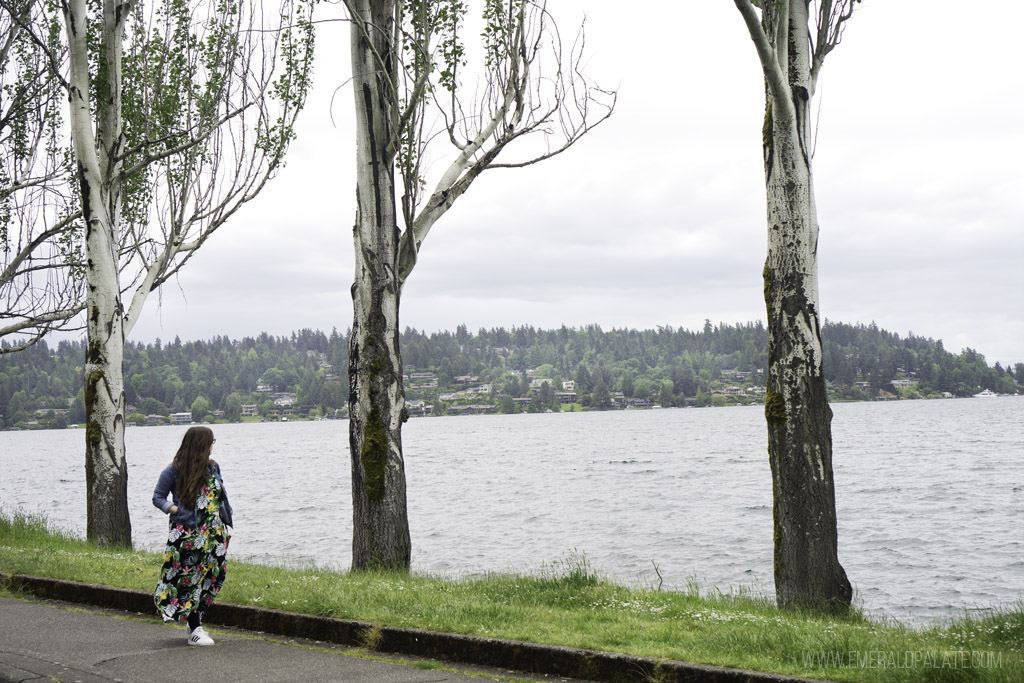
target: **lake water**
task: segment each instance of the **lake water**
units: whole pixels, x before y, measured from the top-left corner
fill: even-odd
[[[694,579],[707,589],[744,587],[773,596],[771,491],[762,408],[738,407],[585,413],[411,419],[404,429],[414,571],[456,577],[491,571],[539,571],[583,553],[597,571],[627,584],[657,586],[656,565],[666,587],[681,587]],[[1024,597],[1024,398],[834,404],[835,472],[841,561],[856,589],[856,600],[871,613],[921,624],[996,605],[1010,605]],[[214,457],[220,462],[236,513],[232,555],[269,563],[349,567],[351,516],[347,421],[217,425]],[[84,535],[84,433],[80,430],[0,433],[0,507],[45,514],[52,523]],[[185,427],[128,428],[129,493],[135,545],[162,550],[167,520],[149,502],[159,472],[172,458]]]

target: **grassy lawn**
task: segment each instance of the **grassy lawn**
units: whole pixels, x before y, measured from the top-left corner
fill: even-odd
[[[664,591],[623,587],[597,577],[584,558],[573,558],[534,575],[492,575],[478,579],[454,580],[413,574],[336,572],[311,567],[292,569],[229,561],[227,580],[218,600],[332,617],[357,619],[390,626],[410,627],[553,644],[844,681],[1024,682],[1024,605],[983,618],[967,618],[921,630],[868,619],[856,612],[842,619],[777,610],[769,599],[744,595],[702,595],[698,590]],[[50,529],[40,520],[0,515],[0,572],[27,574],[150,591],[154,589],[161,556],[152,553],[103,549],[60,531]]]

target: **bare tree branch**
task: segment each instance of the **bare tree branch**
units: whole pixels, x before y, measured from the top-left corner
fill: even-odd
[[[812,84],[816,85],[824,59],[841,41],[846,22],[852,17],[855,4],[862,0],[821,0],[816,15],[816,31],[811,44],[812,48],[812,59],[811,76]]]
[[[0,300],[0,338],[13,337],[15,344],[5,344],[7,352],[28,347],[51,330],[75,328],[79,323],[72,321],[80,308],[76,304],[81,293],[81,266],[77,236],[81,214],[71,197],[70,172],[63,135],[61,112],[67,97],[67,82],[62,72],[66,65],[67,49],[44,3],[36,0],[19,3],[0,0],[0,91],[0,139],[4,152],[0,160]]]
[[[418,212],[403,205],[407,225],[400,239],[398,277],[400,285],[409,277],[417,261],[419,250],[434,224],[485,170],[492,168],[519,168],[532,165],[561,154],[610,117],[616,105],[617,93],[592,86],[580,70],[585,43],[585,31],[582,25],[569,55],[564,55],[559,31],[544,2],[512,2],[507,3],[502,25],[495,31],[502,36],[491,49],[495,51],[482,83],[482,91],[471,100],[471,109],[467,112],[459,90],[454,88],[448,105],[436,97],[431,99],[443,120],[449,141],[458,152],[437,181],[432,192]],[[534,134],[541,134],[547,143],[543,151],[531,153],[528,158],[498,163],[497,159],[509,146]],[[431,139],[405,128],[404,135],[413,140],[411,145],[418,157],[415,177],[405,177],[406,198],[418,196],[418,189],[409,185],[419,181],[418,171]],[[539,71],[545,63],[553,67],[553,75],[544,78]],[[560,142],[549,144],[554,136]],[[546,44],[548,54],[541,54]]]
[[[779,38],[777,33],[779,24],[788,24],[788,18],[780,21],[766,9],[760,9],[768,18],[767,23],[770,28],[774,27],[773,38],[770,40],[764,29],[762,18],[758,14],[751,0],[733,0],[741,14],[757,52],[767,85],[775,94],[776,98],[783,101],[787,99],[785,95],[788,91],[788,83],[783,62],[780,58],[780,53],[776,48]],[[791,115],[795,113],[791,111],[778,112],[779,116]]]

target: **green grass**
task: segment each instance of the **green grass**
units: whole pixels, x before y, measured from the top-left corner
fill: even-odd
[[[777,610],[766,597],[744,594],[704,594],[695,587],[680,591],[628,588],[601,579],[583,556],[570,558],[533,575],[490,575],[482,578],[456,580],[411,574],[338,572],[313,567],[289,569],[229,560],[228,578],[218,600],[401,627],[411,627],[570,646],[845,681],[912,682],[1018,682],[1024,679],[1024,604],[984,618],[965,618],[938,626],[915,630],[895,622],[872,621],[857,612],[841,619]],[[0,515],[0,570],[149,591],[154,587],[161,556],[153,553],[102,549],[29,517]]]

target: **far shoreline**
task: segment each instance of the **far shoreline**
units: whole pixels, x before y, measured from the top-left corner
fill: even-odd
[[[691,409],[752,407],[763,406],[763,403],[733,403],[728,405],[680,406],[663,407],[658,405],[640,408],[594,409],[584,408],[573,410],[506,413],[494,412],[486,413],[460,412],[455,414],[427,415],[413,415],[409,419],[471,417],[483,415],[501,416],[555,414],[639,412],[667,410],[687,410]],[[126,423],[126,428],[175,427],[203,425],[212,426],[254,424],[331,422],[348,421],[348,416],[311,418],[297,417],[293,419],[275,420],[260,419],[235,422],[222,420],[216,421],[165,423],[161,424],[139,424],[132,422]],[[920,397],[879,398],[863,400],[841,398],[829,401],[830,404],[889,403],[897,403],[907,401],[939,401],[977,398],[976,395],[945,397],[938,396]],[[30,431],[59,431],[85,429],[85,423],[78,423],[61,428],[49,427],[10,428],[0,429],[3,432]],[[1021,394],[995,394],[987,398],[1020,398]]]

